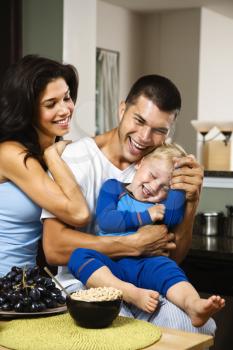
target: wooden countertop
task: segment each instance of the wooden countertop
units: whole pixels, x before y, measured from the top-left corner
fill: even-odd
[[[203,350],[213,345],[214,341],[212,336],[207,335],[184,332],[173,329],[161,328],[162,332],[162,336],[160,340],[156,343],[145,349],[148,350]],[[0,345],[0,350],[10,350],[5,348]]]
[[[192,333],[179,331],[174,329],[161,328],[162,332],[162,337],[160,341],[151,346],[145,349],[150,350],[203,350],[208,348],[214,344],[214,339],[212,336],[201,334]]]

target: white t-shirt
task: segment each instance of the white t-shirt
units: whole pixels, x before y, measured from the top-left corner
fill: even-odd
[[[97,146],[93,138],[85,137],[71,144],[67,145],[63,154],[62,157],[71,169],[84,194],[85,197],[92,215],[92,221],[85,227],[78,230],[81,231],[96,234],[95,215],[96,203],[100,188],[103,182],[110,178],[114,178],[122,182],[131,182],[135,171],[133,164],[124,170],[121,170],[113,165],[105,156]],[[58,275],[57,277],[64,287],[68,287],[78,282],[69,272],[67,268],[63,266],[58,268]],[[43,219],[53,217],[55,216],[44,209],[43,209],[41,217]]]

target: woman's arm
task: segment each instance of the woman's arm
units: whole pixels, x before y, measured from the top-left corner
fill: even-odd
[[[125,232],[132,230],[137,230],[141,226],[153,223],[150,216],[148,210],[143,211],[139,212],[126,210],[119,210],[117,207],[119,200],[120,195],[125,191],[124,185],[118,181],[114,179],[110,179],[105,182],[102,186],[100,190],[97,202],[96,213],[96,219],[99,226],[100,230],[106,233],[110,233]]]
[[[48,151],[52,157],[47,156],[47,161],[55,178],[55,181],[49,177],[37,160],[31,157],[24,164],[25,150],[23,146],[15,142],[5,142],[0,145],[0,175],[1,181],[5,181],[9,180],[13,182],[35,202],[41,207],[46,209],[68,224],[82,226],[88,223],[89,217],[89,209],[78,185],[68,167],[59,156],[59,151],[65,144],[61,143]]]

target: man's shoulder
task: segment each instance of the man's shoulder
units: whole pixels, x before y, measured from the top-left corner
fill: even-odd
[[[74,153],[74,154],[82,152],[89,152],[97,147],[93,138],[89,137],[84,137],[67,145],[63,153],[64,155],[68,155]]]
[[[110,173],[113,166],[108,161],[96,144],[94,139],[90,137],[86,137],[68,145],[62,155],[63,160],[67,163],[70,168],[75,175],[78,182],[83,184],[84,182],[88,184],[89,182],[93,187],[93,184],[102,183],[104,179],[108,178]],[[115,175],[113,173],[112,177]]]
[[[97,158],[102,156],[102,153],[97,146],[93,138],[89,137],[84,137],[76,141],[75,141],[67,145],[62,155],[62,157],[68,164],[73,163],[79,161],[79,162],[86,161],[93,159],[93,157],[97,157]]]

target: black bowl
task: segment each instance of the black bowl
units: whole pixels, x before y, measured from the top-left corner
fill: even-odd
[[[108,301],[90,301],[76,300],[67,295],[66,300],[68,310],[71,316],[75,321],[78,325],[87,328],[103,328],[109,326],[118,315],[119,313],[122,301],[121,299],[112,300]]]

